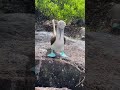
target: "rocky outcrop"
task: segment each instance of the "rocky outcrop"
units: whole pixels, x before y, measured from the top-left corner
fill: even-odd
[[[67,37],[67,41],[65,45],[65,51],[69,58],[63,59],[61,61],[59,57],[55,58],[50,58],[46,57],[46,53],[47,55],[50,51],[50,40],[52,33],[44,31],[40,31],[35,33],[36,34],[35,39],[35,54],[36,66],[36,70],[34,71],[38,71],[35,73],[39,75],[37,77],[38,81],[36,82],[36,86],[53,87],[58,87],[58,88],[62,87],[66,87],[73,90],[77,90],[77,89],[81,90],[81,83],[82,85],[84,80],[85,66],[85,43],[84,41],[68,38]]]

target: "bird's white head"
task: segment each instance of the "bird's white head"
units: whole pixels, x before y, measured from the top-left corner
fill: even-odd
[[[58,24],[57,25],[59,29],[64,29],[66,25],[66,23],[62,20],[58,21]]]

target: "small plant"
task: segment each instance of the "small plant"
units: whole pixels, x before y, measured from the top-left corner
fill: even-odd
[[[54,19],[52,18],[60,20],[61,19],[66,21],[67,22],[68,22],[74,19],[82,19],[80,18],[84,19],[85,17],[85,0],[35,0],[35,5],[37,10],[38,9],[46,16],[50,17],[50,19]]]

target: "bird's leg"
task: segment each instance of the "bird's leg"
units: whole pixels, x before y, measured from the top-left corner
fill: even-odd
[[[60,55],[61,56],[65,58],[68,57],[63,50],[62,52],[61,50]]]
[[[57,56],[56,55],[51,48],[51,53],[46,56],[53,58]]]

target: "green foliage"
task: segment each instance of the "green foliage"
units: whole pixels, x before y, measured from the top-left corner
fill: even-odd
[[[49,16],[52,20],[54,18],[59,20],[61,19],[67,21],[74,20],[72,19],[78,18],[76,19],[81,18],[85,18],[85,0],[35,0],[35,5],[37,10],[38,8],[45,16]]]

